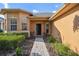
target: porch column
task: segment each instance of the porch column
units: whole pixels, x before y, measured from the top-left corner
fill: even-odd
[[[51,36],[52,32],[52,24],[53,23],[49,22],[49,33]]]
[[[44,21],[41,25],[41,35],[43,35],[45,31],[44,26]]]
[[[1,30],[3,30],[3,22],[1,22]]]

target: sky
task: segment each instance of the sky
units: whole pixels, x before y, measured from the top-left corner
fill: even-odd
[[[0,9],[3,8],[18,8],[31,12],[35,13],[42,12],[50,12],[54,13],[65,4],[59,3],[0,3]]]

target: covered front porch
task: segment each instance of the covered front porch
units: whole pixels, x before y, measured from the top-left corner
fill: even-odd
[[[47,35],[51,34],[50,33],[50,24],[48,20],[49,17],[36,17],[32,16],[34,17],[29,17],[30,23],[30,35],[32,35],[36,36],[41,35],[42,36],[46,34]]]

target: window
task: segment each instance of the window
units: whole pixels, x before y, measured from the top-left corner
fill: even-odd
[[[47,22],[46,27],[46,33],[49,33],[49,24]]]
[[[22,23],[27,23],[28,19],[26,16],[23,16],[22,19]]]
[[[22,30],[27,30],[27,23],[22,23]]]
[[[16,31],[17,29],[17,19],[15,18],[10,18],[10,30],[12,31]]]
[[[23,16],[22,21],[22,30],[25,30],[23,31],[27,30],[27,24],[28,20],[26,16]]]
[[[17,26],[15,25],[11,25],[11,31],[16,31],[17,30]]]

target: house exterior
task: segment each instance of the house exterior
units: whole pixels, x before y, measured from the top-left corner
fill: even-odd
[[[4,18],[1,14],[0,17],[0,31],[4,30],[3,29],[3,22]]]
[[[42,17],[44,16],[35,16],[31,13],[20,9],[2,9],[1,11],[1,15],[2,13],[5,17],[4,21],[3,22],[3,26],[4,32],[28,32],[29,36],[32,35],[40,35],[49,34],[53,36],[57,39],[61,40],[62,43],[70,47],[70,49],[78,53],[79,53],[79,4],[75,3],[77,4],[73,4],[72,3],[68,4],[63,4],[65,5],[54,14],[50,17],[48,16],[44,17],[46,16]]]
[[[28,32],[29,36],[32,34],[33,35],[43,35],[45,33],[49,34],[49,22],[48,21],[49,17],[45,16],[47,17],[43,16],[45,17],[39,16],[35,16],[31,13],[20,9],[1,9],[1,13],[5,16],[5,18],[3,22],[4,23],[3,28],[4,28],[4,32]]]
[[[35,34],[33,35],[41,35],[46,34],[44,33],[50,34],[49,30],[50,32],[48,19],[50,17],[36,17],[32,16],[34,17],[29,17],[30,21],[30,32],[33,33]]]
[[[4,29],[3,28],[2,25],[3,25],[1,21],[0,24],[0,30]]]
[[[76,52],[79,53],[79,4],[75,3],[77,4],[66,4],[59,10],[58,11],[58,12],[53,15],[48,19],[51,20],[52,24],[52,34],[55,38],[60,39],[61,39],[62,43],[70,47],[70,49],[71,49]]]

